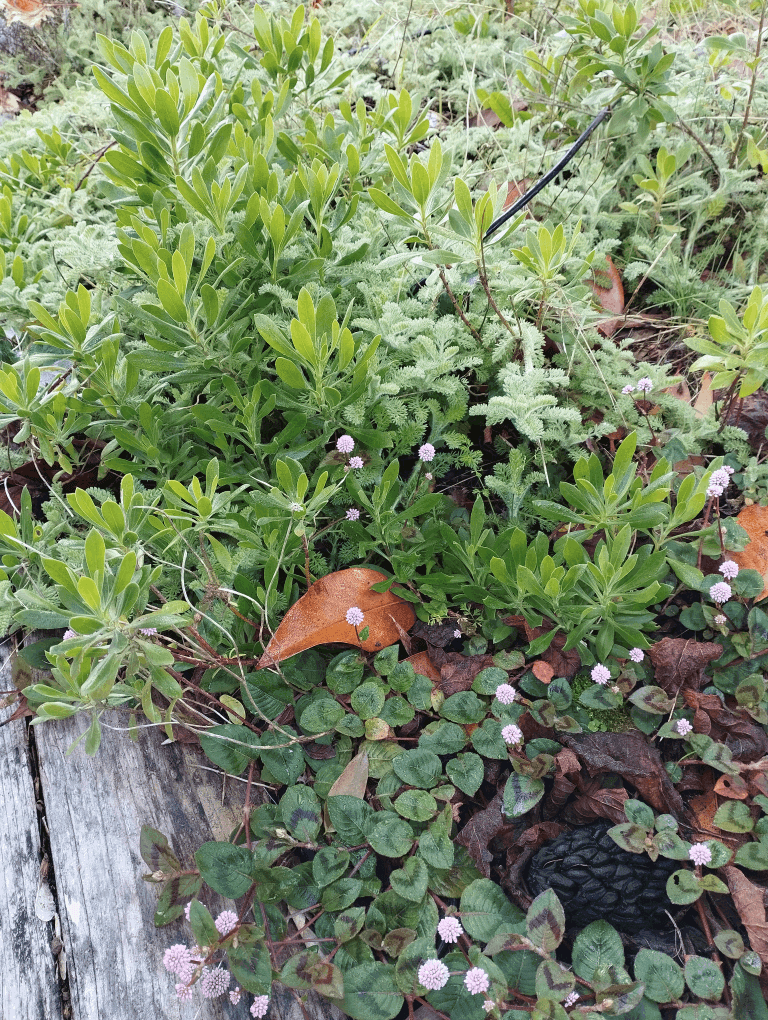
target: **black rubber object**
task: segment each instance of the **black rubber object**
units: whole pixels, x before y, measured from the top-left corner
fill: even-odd
[[[666,893],[666,883],[669,876],[680,867],[680,862],[661,857],[654,862],[645,854],[634,854],[620,848],[607,833],[612,823],[602,821],[563,833],[536,853],[529,864],[526,880],[531,894],[535,896],[549,888],[553,889],[562,903],[568,926],[582,928],[593,921],[604,919],[618,929],[631,933],[669,926],[669,920],[664,911],[672,908]]]

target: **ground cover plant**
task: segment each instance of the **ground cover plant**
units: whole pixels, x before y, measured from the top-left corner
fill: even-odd
[[[85,714],[81,748],[96,755],[112,712],[198,742],[215,767],[248,780],[242,825],[182,863],[163,834],[146,827],[140,851],[160,892],[156,924],[179,924],[181,939],[163,958],[180,998],[248,995],[253,1016],[268,1016],[271,983],[320,992],[358,1020],[410,1017],[421,1002],[452,1020],[626,1016],[636,1020],[765,1020],[768,777],[765,455],[768,310],[765,183],[767,94],[760,74],[764,8],[733,11],[579,0],[549,12],[491,4],[432,9],[412,3],[376,19],[366,5],[206,4],[159,29],[100,38],[98,61],[63,100],[0,127],[0,301],[6,333],[0,379],[5,466],[0,508],[0,616],[5,630],[51,632],[20,654],[49,675],[19,691],[19,709],[36,725]],[[660,893],[646,905],[627,884],[628,854],[643,862]],[[536,893],[550,850],[567,845],[566,863]],[[577,890],[588,882],[602,915],[583,921]],[[552,179],[524,206],[520,196],[557,165]],[[236,902],[213,918],[209,890]],[[628,927],[621,910],[631,901],[644,923]]]

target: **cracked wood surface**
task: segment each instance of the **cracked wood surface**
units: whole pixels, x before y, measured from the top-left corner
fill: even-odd
[[[227,998],[203,1000],[196,991],[191,1002],[183,1003],[176,998],[173,978],[161,964],[165,948],[179,941],[191,941],[191,931],[183,919],[156,930],[152,920],[161,887],[141,879],[148,870],[139,853],[140,828],[145,823],[165,834],[184,866],[194,866],[194,850],[210,839],[226,839],[241,817],[245,784],[228,777],[222,798],[222,774],[198,767],[209,763],[198,748],[174,743],[163,747],[164,730],[142,728],[135,743],[126,732],[106,728],[123,726],[127,716],[114,712],[103,715],[102,748],[90,759],[80,745],[67,757],[68,748],[89,725],[85,716],[34,727],[41,790],[52,855],[51,882],[55,887],[70,999],[63,1007],[51,942],[54,927],[35,918],[35,899],[39,882],[41,852],[25,719],[0,727],[2,782],[0,789],[0,851],[5,895],[0,907],[0,1020],[250,1020],[251,994],[245,993],[236,1007]],[[312,993],[303,1011],[290,992],[275,987],[266,1020],[343,1020],[344,1014]],[[204,901],[214,915],[232,902],[206,895]]]
[[[51,949],[54,926],[35,917],[35,902],[40,882],[42,853],[40,844],[35,795],[24,719],[0,725],[0,914],[0,1020],[63,1020],[56,961]],[[1,674],[0,690],[8,690],[10,673],[3,662]],[[0,710],[0,723],[12,713],[12,709]]]

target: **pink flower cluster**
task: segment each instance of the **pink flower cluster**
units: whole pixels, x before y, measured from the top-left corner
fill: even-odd
[[[463,933],[463,928],[458,918],[451,916],[446,916],[438,922],[437,933],[444,942],[449,943],[456,943],[458,939]]]
[[[732,590],[730,585],[723,581],[724,582],[718,582],[711,586],[709,592],[711,599],[719,605],[722,605],[730,599],[732,594]]]
[[[502,728],[501,733],[503,740],[508,744],[520,744],[523,740],[523,734],[520,728],[514,724],[509,724]]]
[[[591,677],[594,683],[601,685],[605,685],[611,678],[610,669],[603,664],[599,663],[591,670]]]
[[[364,613],[358,608],[360,607],[352,606],[346,612],[346,622],[352,626],[359,626],[364,621]]]
[[[712,472],[706,492],[707,496],[712,497],[718,497],[723,494],[730,481],[730,475],[734,474],[734,469],[727,465]]]
[[[510,685],[506,683],[501,683],[496,689],[495,695],[497,700],[502,704],[510,704],[514,702],[517,696],[516,690]]]
[[[710,849],[703,843],[697,843],[692,845],[689,851],[689,858],[698,866],[705,865],[711,862],[712,856]]]

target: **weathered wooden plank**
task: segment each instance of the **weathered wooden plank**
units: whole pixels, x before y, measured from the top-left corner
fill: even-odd
[[[36,736],[69,971],[73,1020],[175,1020],[193,1016],[199,1020],[249,1020],[252,997],[244,994],[237,1008],[226,998],[180,1003],[175,996],[172,977],[163,968],[162,957],[165,947],[190,938],[189,928],[181,921],[156,930],[152,920],[158,897],[158,888],[141,880],[147,869],[139,854],[140,827],[145,823],[166,834],[183,863],[192,864],[194,851],[206,840],[226,838],[241,816],[245,785],[228,779],[222,804],[222,776],[196,767],[207,761],[198,749],[175,744],[162,746],[163,730],[142,728],[135,744],[127,733],[104,729],[101,750],[91,759],[79,747],[65,759],[66,750],[87,725],[87,719],[77,718],[36,727]],[[269,1020],[307,1020],[289,994],[275,994],[270,1007]],[[316,997],[308,1008],[309,1020],[336,1020],[343,1015]],[[126,717],[113,714],[102,720],[119,726]],[[214,914],[226,904],[220,901],[206,903]]]
[[[36,897],[41,884],[41,849],[26,724],[24,720],[16,720],[0,726],[0,1020],[62,1020],[62,1005],[57,974],[57,963],[51,949],[53,924],[38,919],[35,912]],[[12,689],[7,646],[0,646],[0,693]],[[12,714],[12,709],[0,710],[0,723]]]

